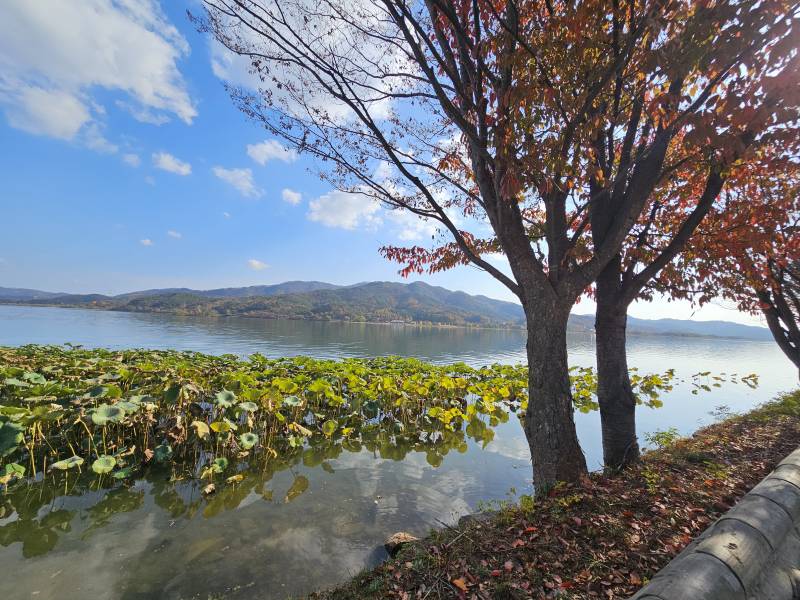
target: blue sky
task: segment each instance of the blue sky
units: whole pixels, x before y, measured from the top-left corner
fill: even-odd
[[[204,288],[272,283],[293,279],[317,279],[345,285],[370,280],[400,280],[396,266],[378,256],[382,244],[424,243],[431,237],[428,225],[334,190],[317,178],[314,163],[285,149],[234,107],[222,83],[241,83],[247,76],[187,20],[186,9],[200,10],[195,2],[158,2],[147,0],[82,0],[79,4],[63,0],[10,0],[0,4],[0,148],[0,196],[4,208],[0,244],[0,285],[72,292],[119,293],[143,288],[182,286]],[[694,311],[686,304],[659,301],[634,305],[630,314],[647,318],[667,317],[755,321],[720,303]],[[509,300],[512,294],[488,275],[465,266],[443,274],[415,278],[434,284]],[[591,304],[583,301],[575,312],[590,312]]]

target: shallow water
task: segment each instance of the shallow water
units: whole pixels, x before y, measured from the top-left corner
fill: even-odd
[[[522,431],[513,418],[497,428],[495,438],[484,448],[470,440],[462,450],[451,449],[440,462],[414,450],[399,461],[369,450],[332,452],[321,462],[301,456],[286,461],[273,473],[250,473],[241,485],[226,489],[206,500],[193,482],[169,482],[165,473],[152,472],[129,487],[97,488],[93,478],[68,481],[68,489],[34,486],[0,499],[0,598],[70,599],[75,598],[281,598],[337,582],[385,557],[379,544],[398,529],[422,534],[476,508],[480,503],[530,491],[530,463]],[[270,357],[301,354],[323,357],[410,355],[437,362],[464,361],[474,365],[524,361],[524,334],[517,331],[433,329],[383,325],[270,321],[232,318],[214,319],[47,308],[0,306],[0,345],[70,342],[87,346],[169,348],[244,355],[259,352]],[[773,343],[733,340],[657,337],[630,338],[630,363],[645,372],[675,368],[682,377],[700,371],[758,373],[760,388],[727,384],[713,392],[692,396],[690,383],[678,384],[661,409],[640,409],[638,420],[641,433],[674,426],[684,435],[714,419],[709,412],[722,405],[739,412],[796,385],[795,371]],[[576,421],[589,466],[599,467],[601,455],[598,415],[577,414]],[[569,338],[570,361],[581,366],[593,364],[593,337],[577,336]]]

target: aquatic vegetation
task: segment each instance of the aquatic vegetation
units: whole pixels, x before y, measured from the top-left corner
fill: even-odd
[[[523,365],[493,365],[477,369],[463,364],[435,365],[409,358],[387,357],[335,361],[302,357],[269,359],[257,353],[245,360],[232,355],[212,356],[189,352],[136,350],[116,351],[43,346],[0,349],[0,485],[9,485],[16,480],[79,472],[88,464],[95,475],[123,481],[156,464],[170,468],[173,478],[219,479],[232,486],[240,483],[235,474],[254,465],[281,461],[299,453],[306,464],[321,464],[333,452],[371,449],[387,459],[402,460],[410,450],[424,452],[430,465],[438,466],[449,449],[466,450],[467,438],[485,445],[493,439],[495,426],[524,411],[527,403],[527,371]],[[660,396],[671,389],[676,379],[674,370],[658,375],[633,373],[632,383],[641,404],[661,406]],[[591,368],[574,368],[571,372],[576,409],[587,412],[596,408],[596,376]],[[693,379],[695,388],[708,385]]]
[[[373,432],[386,436],[386,454],[407,445],[441,445],[446,433],[464,429],[469,437],[486,444],[491,438],[493,427],[526,402],[526,373],[521,367],[495,366],[477,370],[462,364],[438,366],[396,357],[335,361],[306,358],[268,359],[257,354],[245,360],[229,355],[218,357],[188,352],[86,350],[71,348],[29,346],[0,349],[0,454],[8,483],[21,476],[49,475],[55,471],[81,470],[86,463],[96,475],[123,479],[134,475],[142,466],[166,464],[180,477],[228,475],[236,463],[272,460],[294,449],[301,451],[319,445],[332,444],[354,450],[365,444]]]

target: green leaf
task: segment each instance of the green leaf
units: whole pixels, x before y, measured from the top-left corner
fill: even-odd
[[[220,457],[213,460],[211,467],[212,471],[216,473],[220,473],[224,471],[228,466],[228,461],[225,457]]]
[[[332,420],[328,420],[323,423],[322,428],[323,433],[328,437],[332,436],[338,427],[337,421]]]
[[[7,422],[0,425],[0,457],[4,457],[13,453],[24,439],[24,428],[16,423],[11,422]]]
[[[163,443],[154,448],[154,456],[157,462],[165,462],[171,458],[173,454],[173,449],[169,444]]]
[[[47,380],[41,374],[33,372],[27,372],[23,375],[23,379],[35,385],[43,385],[47,383]]]
[[[251,432],[247,432],[239,435],[239,442],[242,448],[246,450],[250,449],[258,443],[258,436]]]
[[[136,467],[132,466],[130,466],[120,469],[112,475],[113,478],[119,480],[128,478],[132,476],[136,471]]]
[[[232,406],[236,403],[236,396],[233,391],[226,390],[217,393],[215,397],[215,401],[217,405],[223,408],[228,408]]]
[[[110,405],[108,404],[104,404],[97,407],[91,414],[92,422],[98,425],[104,426],[110,423],[119,423],[124,419],[126,412],[119,404]]]
[[[242,402],[237,405],[237,408],[247,412],[254,412],[258,410],[258,406],[253,402],[248,401],[246,402]]]
[[[217,421],[210,423],[210,429],[218,433],[222,433],[227,432],[231,430],[231,424],[227,421]]]
[[[164,393],[164,400],[169,404],[175,404],[177,401],[183,387],[179,384],[172,384]]]
[[[295,407],[300,406],[303,402],[298,396],[290,395],[283,398],[283,404],[290,407]]]
[[[15,479],[20,479],[24,478],[26,468],[16,463],[10,463],[5,465],[4,471],[4,475],[0,477],[0,484],[6,485]]]
[[[88,390],[86,394],[89,398],[93,398],[104,397],[109,389],[101,385],[92,387]]]
[[[102,474],[111,472],[116,465],[116,459],[112,456],[107,455],[103,455],[94,461],[92,465],[92,469],[95,473]]]
[[[31,384],[13,377],[11,378],[7,378],[4,380],[4,384],[9,386],[22,387],[30,387]]]

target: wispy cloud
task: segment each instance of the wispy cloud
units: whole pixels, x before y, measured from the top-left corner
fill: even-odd
[[[246,197],[252,197],[256,198],[262,195],[263,191],[256,186],[253,177],[251,169],[247,168],[236,168],[228,169],[218,166],[212,168],[213,174],[233,187]]]
[[[152,246],[154,243],[151,239],[147,238],[145,238],[140,240],[140,244],[147,247]]]
[[[302,195],[298,192],[292,190],[288,188],[282,190],[281,194],[283,201],[293,205],[296,205],[300,203],[302,199]]]
[[[168,230],[167,233],[168,236],[175,239],[180,239],[182,238],[182,234],[180,232],[173,230]]]
[[[140,166],[141,162],[140,158],[137,154],[133,153],[126,153],[122,155],[122,159],[124,163],[132,167],[136,167]]]
[[[257,259],[250,258],[247,262],[249,268],[256,271],[260,271],[268,268],[269,265]]]
[[[296,150],[284,146],[276,140],[266,140],[258,144],[247,145],[247,154],[257,163],[263,166],[270,160],[279,160],[286,163],[294,162],[298,156]]]
[[[191,165],[187,162],[183,161],[168,153],[164,152],[153,153],[152,157],[154,166],[165,171],[184,176],[191,174],[192,170]]]
[[[229,219],[231,216],[232,215],[228,212],[223,212],[222,215],[225,219]]]

